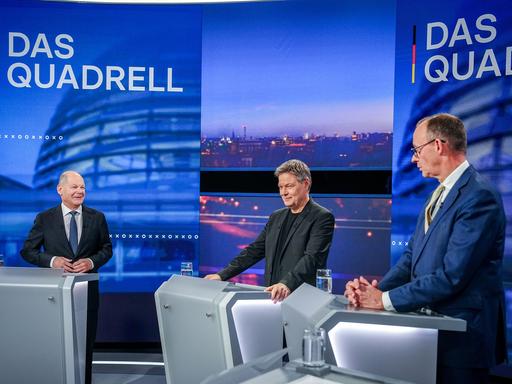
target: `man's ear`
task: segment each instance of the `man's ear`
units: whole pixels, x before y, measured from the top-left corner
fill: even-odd
[[[447,144],[448,146],[447,142],[443,142],[439,139],[436,139],[435,142],[436,148],[436,152],[437,152],[442,155],[446,153]]]

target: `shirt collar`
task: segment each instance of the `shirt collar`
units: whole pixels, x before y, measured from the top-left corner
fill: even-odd
[[[441,184],[448,190],[450,190],[455,184],[469,166],[469,162],[466,160],[460,164]]]
[[[79,213],[79,215],[82,215],[82,205],[80,205],[77,209],[73,210],[68,208],[64,203],[61,203],[62,212],[63,216],[65,216],[72,211],[75,211]]]

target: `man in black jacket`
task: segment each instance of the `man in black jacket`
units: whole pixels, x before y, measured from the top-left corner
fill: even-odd
[[[85,194],[85,184],[81,175],[72,171],[66,171],[60,175],[57,191],[62,201],[60,205],[38,214],[20,253],[25,260],[40,267],[53,268],[62,268],[65,272],[76,273],[96,272],[112,257],[112,246],[106,221],[104,215],[100,212],[83,205]],[[92,352],[96,333],[99,298],[98,281],[93,281],[88,283],[87,343],[86,354],[86,368],[85,383],[91,383],[92,365]]]
[[[248,246],[236,257],[229,264],[226,268],[216,274],[206,275],[205,279],[218,280],[226,280],[239,274],[262,259],[266,258],[265,275],[266,290],[270,292],[272,300],[280,301],[287,297],[290,293],[304,282],[315,285],[316,273],[317,269],[325,268],[334,229],[334,218],[331,212],[314,202],[309,196],[311,185],[311,174],[306,164],[298,160],[289,160],[278,167],[274,173],[278,180],[279,192],[286,207],[272,213],[265,227],[256,240]]]

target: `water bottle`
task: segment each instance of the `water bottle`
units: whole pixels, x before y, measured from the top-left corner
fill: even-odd
[[[317,269],[316,276],[316,287],[320,289],[329,293],[333,292],[332,291],[332,273],[331,269]]]
[[[181,262],[181,265],[180,274],[184,276],[193,276],[193,263],[189,261],[185,261],[187,262]]]
[[[306,367],[321,367],[325,365],[324,352],[325,354],[325,330],[322,328],[315,328],[313,329],[305,329],[303,339],[303,365]]]

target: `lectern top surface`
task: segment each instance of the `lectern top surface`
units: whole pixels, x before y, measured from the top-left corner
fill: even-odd
[[[63,269],[40,268],[34,267],[2,267],[0,270],[0,284],[13,284],[36,285],[42,284],[55,285],[59,284],[67,278],[70,277],[76,282],[85,281],[98,280],[98,274],[74,274],[64,273]]]

